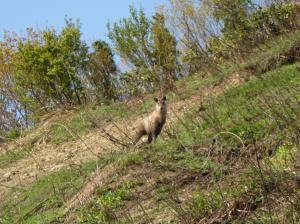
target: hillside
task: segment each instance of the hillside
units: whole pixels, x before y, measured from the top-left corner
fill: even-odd
[[[300,31],[275,38],[249,55],[245,61],[239,65],[227,62],[219,73],[206,75],[196,74],[179,80],[176,84],[176,91],[168,94],[168,114],[167,123],[157,141],[150,145],[142,143],[135,147],[131,145],[134,125],[137,120],[151,110],[154,104],[153,95],[148,95],[128,101],[107,106],[96,106],[67,111],[58,111],[43,118],[37,127],[24,133],[19,139],[0,144],[0,223],[255,223],[300,223],[300,175],[299,171],[300,101]]]

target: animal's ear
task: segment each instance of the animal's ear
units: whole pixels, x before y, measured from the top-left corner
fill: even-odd
[[[154,100],[156,102],[160,101],[158,99],[158,98],[155,97]]]
[[[165,95],[162,99],[164,101],[166,101],[167,100]]]

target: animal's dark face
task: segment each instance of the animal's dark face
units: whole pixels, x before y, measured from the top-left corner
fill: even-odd
[[[154,98],[154,100],[156,103],[156,110],[159,111],[166,111],[167,105],[166,100],[166,96],[162,97],[161,99],[157,98]]]

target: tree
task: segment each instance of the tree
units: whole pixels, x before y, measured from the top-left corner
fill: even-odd
[[[3,139],[3,135],[8,131],[15,128],[18,128],[22,125],[20,125],[17,113],[19,113],[20,118],[23,114],[18,112],[21,112],[20,108],[14,93],[11,77],[12,72],[12,68],[8,62],[11,54],[11,49],[9,45],[4,42],[0,42],[0,99],[0,143]]]
[[[69,105],[80,104],[85,98],[81,81],[86,72],[87,56],[87,46],[81,39],[81,34],[79,25],[74,24],[71,20],[66,20],[66,26],[58,33],[53,29],[46,29],[42,31],[35,31],[31,29],[27,29],[27,37],[17,39],[16,48],[12,60],[14,70],[13,79],[15,87],[21,103],[28,105],[31,111],[36,111],[41,108],[45,109],[59,105]]]
[[[177,67],[176,62],[176,41],[169,31],[166,27],[163,15],[158,13],[154,16],[152,21],[146,17],[144,12],[141,8],[138,12],[135,8],[131,7],[129,18],[124,18],[118,23],[114,23],[112,28],[108,25],[109,33],[109,37],[113,43],[116,52],[132,67],[132,71],[124,73],[126,77],[122,79],[126,84],[124,85],[137,88],[136,90],[130,90],[131,93],[142,93],[146,91],[152,91],[167,83],[168,83],[169,87],[176,77],[176,71]],[[141,84],[135,86],[129,85],[130,81]]]
[[[181,53],[180,58],[183,65],[183,69],[186,74],[191,74],[198,71],[204,67],[209,68],[214,67],[209,65],[208,54],[206,46],[207,41],[213,36],[217,36],[219,33],[220,26],[212,17],[211,13],[210,4],[211,0],[194,1],[192,0],[170,0],[170,5],[169,9],[165,11],[166,19],[168,20],[170,25],[178,40],[178,47]]]
[[[116,98],[116,89],[113,77],[117,70],[117,68],[113,58],[113,54],[108,44],[103,41],[95,41],[92,45],[94,51],[89,54],[88,75],[88,79],[94,93],[96,99],[98,103],[106,103]]]
[[[176,79],[176,65],[177,67],[176,60],[177,60],[176,53],[176,41],[175,37],[171,35],[169,31],[165,25],[165,19],[163,15],[157,12],[153,17],[153,24],[151,28],[153,43],[153,56],[156,72],[159,76],[162,88],[166,89],[166,90],[174,88],[173,84]]]
[[[251,11],[251,6],[253,6],[253,3],[249,0],[213,0],[212,2],[212,6],[213,14],[215,18],[217,21],[221,21],[223,23],[223,27],[221,31],[225,37],[226,36],[236,38],[236,35],[242,36],[242,35],[246,34],[248,27],[247,19]]]
[[[109,33],[109,37],[113,43],[115,48],[116,52],[130,64],[136,67],[143,67],[152,68],[153,64],[151,52],[151,41],[150,32],[151,22],[146,16],[143,10],[141,8],[138,12],[135,8],[131,6],[130,9],[130,18],[124,18],[118,23],[114,23],[112,29],[108,24]]]
[[[143,80],[148,82],[141,82],[144,86],[136,86],[136,88],[141,89],[154,89],[154,86],[157,86],[159,82],[158,76],[154,73],[154,63],[152,53],[151,26],[151,22],[146,16],[143,10],[141,8],[138,12],[134,7],[130,7],[130,14],[129,18],[124,18],[117,23],[114,23],[112,27],[108,24],[109,33],[109,37],[113,44],[115,50],[126,63],[135,71],[130,73],[136,75],[135,79]],[[138,90],[132,92],[140,92]]]

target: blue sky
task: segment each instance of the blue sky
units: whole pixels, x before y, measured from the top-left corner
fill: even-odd
[[[148,16],[152,15],[155,12],[155,8],[161,4],[167,2],[167,0],[84,0],[0,0],[1,9],[0,18],[0,33],[2,37],[3,30],[14,31],[21,35],[25,34],[26,27],[41,28],[48,26],[54,27],[58,29],[64,25],[64,20],[65,16],[75,19],[80,19],[83,37],[89,44],[96,39],[107,40],[107,30],[106,25],[108,21],[114,22],[129,15],[129,5],[134,5],[139,8],[141,5]]]

